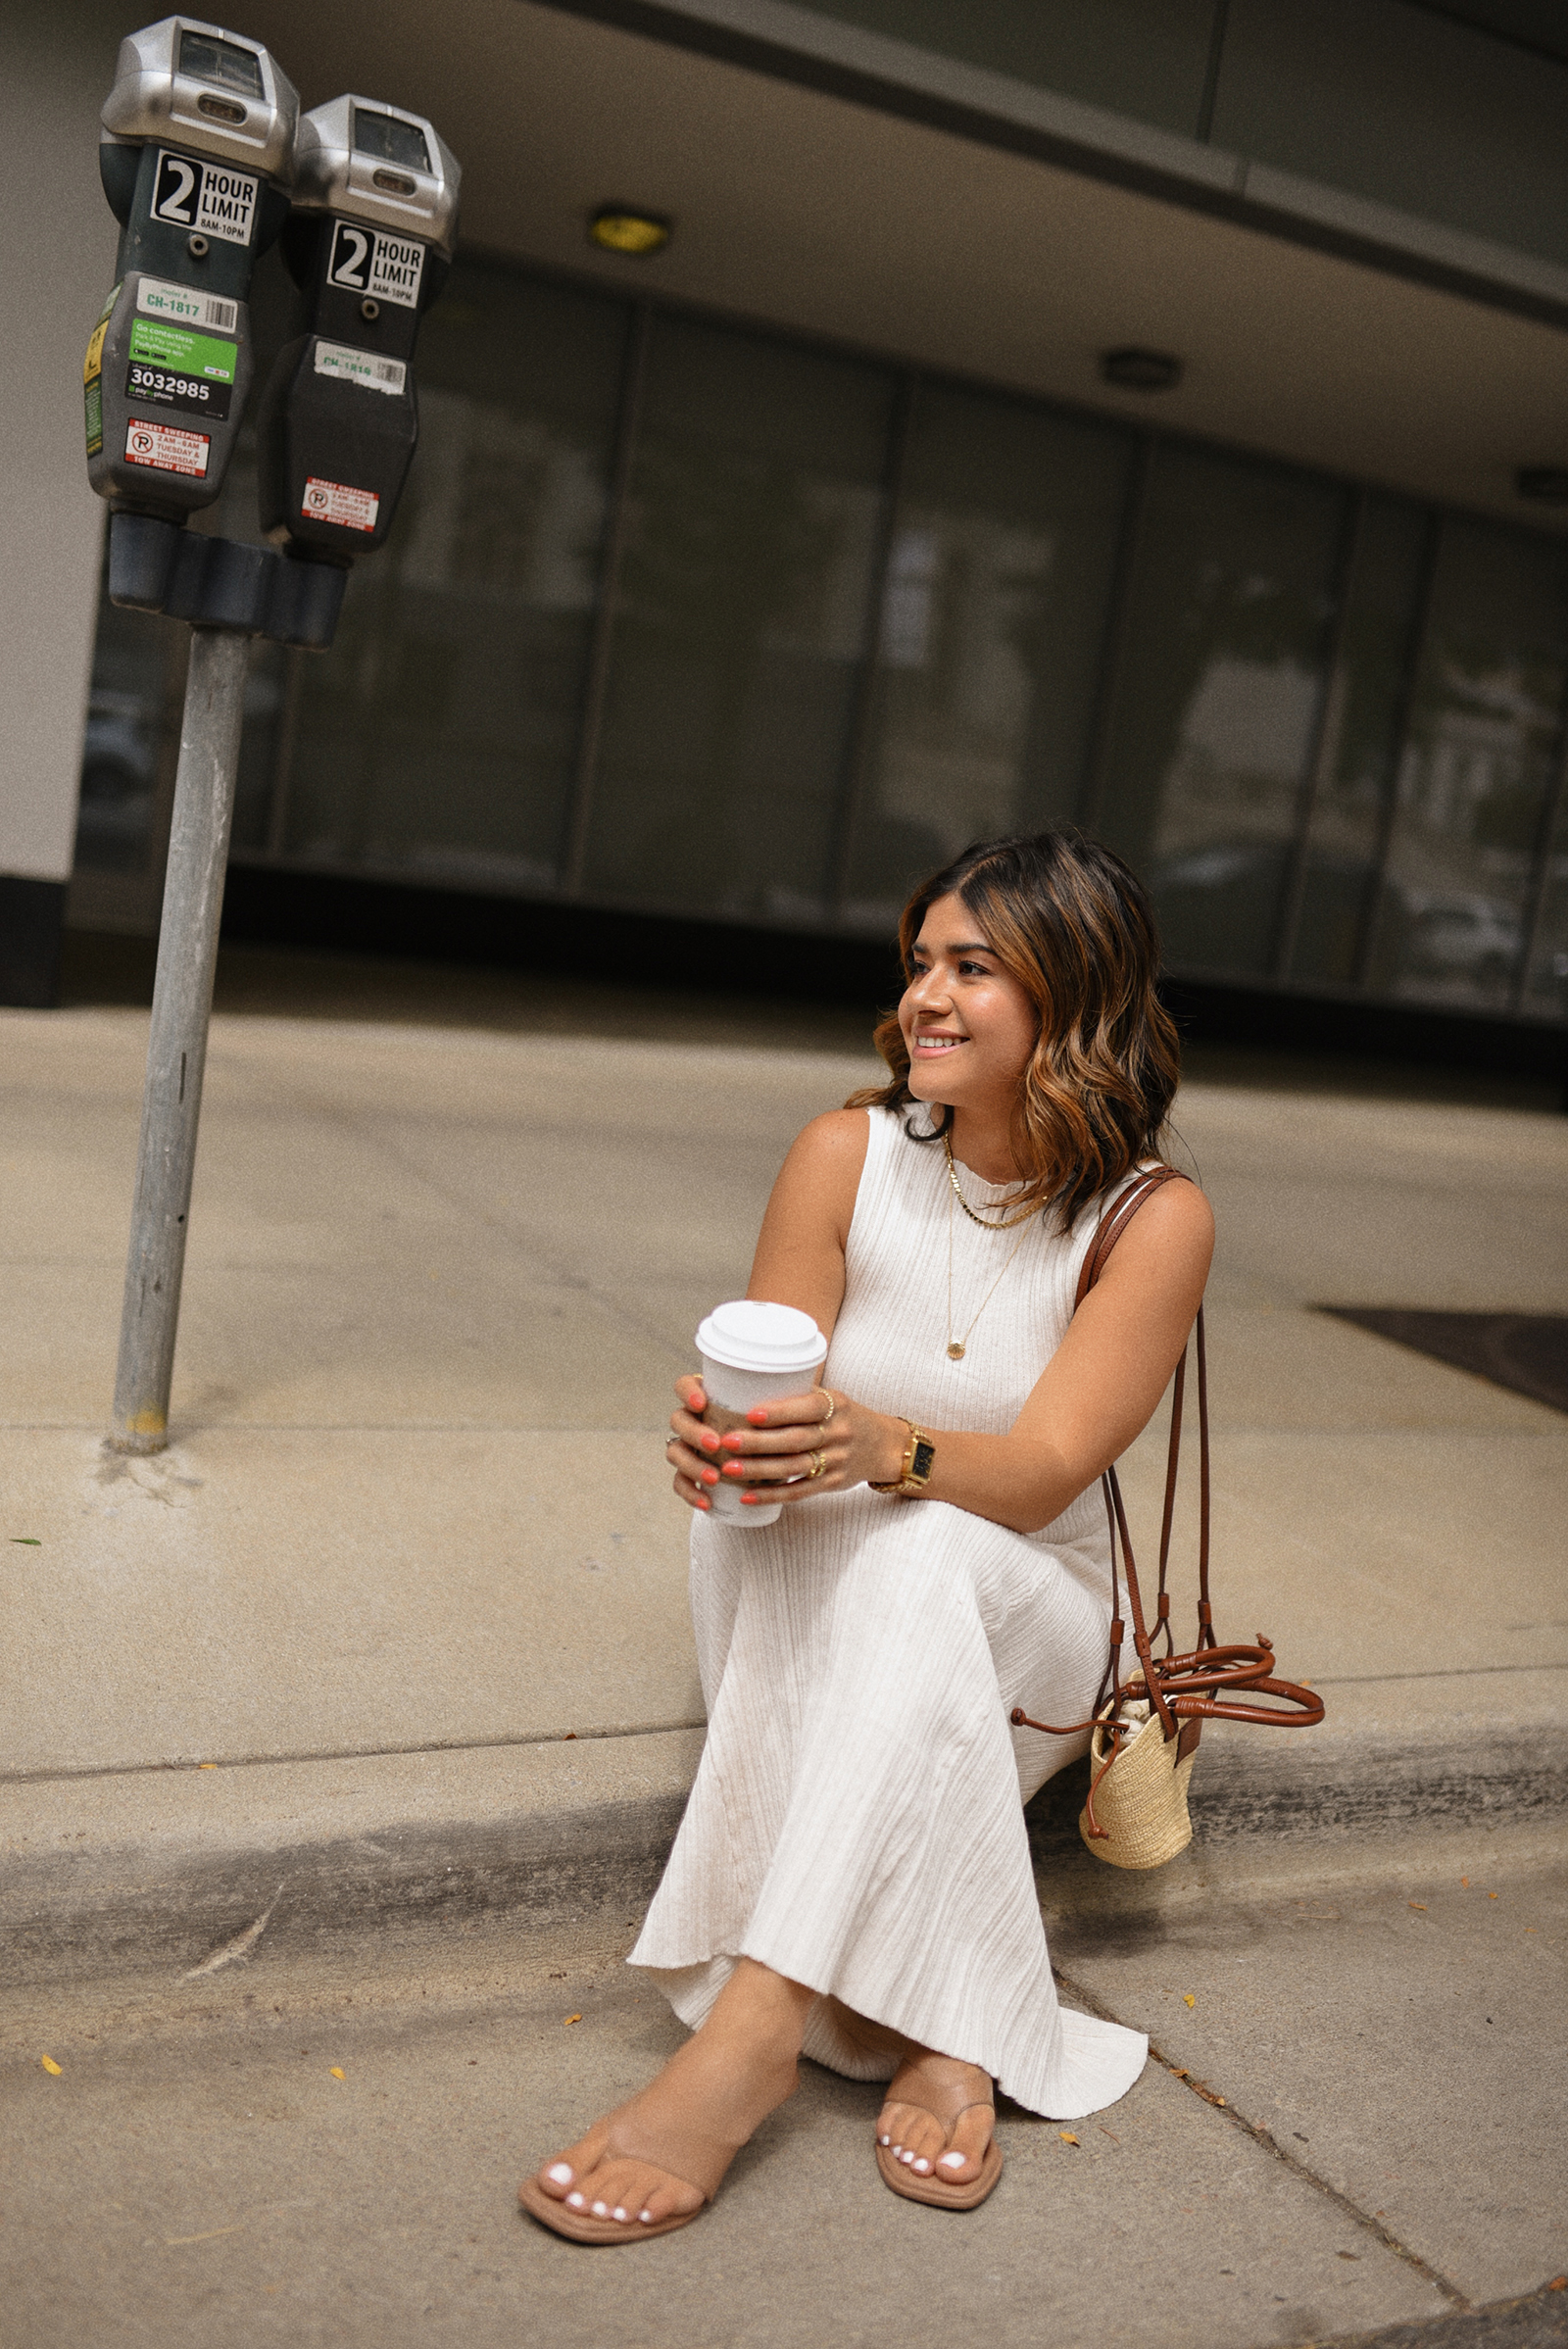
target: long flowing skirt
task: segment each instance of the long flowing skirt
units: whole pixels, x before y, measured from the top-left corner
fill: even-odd
[[[1057,2004],[1021,1809],[1030,1792],[1089,1742],[1009,1728],[1011,1707],[1062,1724],[1086,1718],[1103,1667],[1109,1609],[1103,1558],[1020,1536],[943,1502],[900,1504],[861,1490],[791,1505],[773,1527],[736,1529],[702,1517],[693,1526],[692,1600],[710,1729],[674,1852],[630,1962],[657,1971],[677,2013],[694,2028],[706,2017],[738,1956],[746,1955],[821,1993],[808,2019],[805,2052],[854,2078],[888,2078],[891,2067],[855,2047],[837,2027],[825,1996],[920,2043],[982,2066],[1022,2106],[1057,2119],[1081,2117],[1119,2099],[1141,2073],[1148,2048],[1144,2036]]]

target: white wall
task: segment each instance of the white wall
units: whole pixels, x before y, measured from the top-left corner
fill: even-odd
[[[8,330],[0,342],[0,874],[63,882],[72,864],[85,703],[96,612],[103,507],[86,487],[80,372],[86,340],[113,278],[117,231],[101,191],[97,168],[98,112],[112,75],[121,33],[143,19],[93,0],[74,0],[69,10],[37,0],[6,0],[0,30],[0,152],[6,164],[0,201],[0,280],[7,292]]]

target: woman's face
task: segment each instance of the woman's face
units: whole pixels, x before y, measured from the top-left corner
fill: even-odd
[[[1035,1048],[1039,1025],[1035,1007],[1021,986],[1006,972],[985,939],[974,915],[956,893],[930,905],[911,954],[912,975],[899,1007],[899,1019],[910,1056],[908,1089],[917,1100],[963,1108],[1010,1111],[1020,1080]]]

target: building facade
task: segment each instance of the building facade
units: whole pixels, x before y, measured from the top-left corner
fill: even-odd
[[[312,102],[350,86],[429,112],[466,166],[464,251],[420,343],[421,446],[391,545],[355,576],[329,656],[255,651],[233,859],[286,887],[329,878],[515,905],[573,905],[796,940],[886,939],[908,884],[977,835],[1077,821],[1128,855],[1153,890],[1174,972],[1211,986],[1557,1029],[1568,1024],[1568,543],[1553,497],[1568,493],[1568,163],[1559,152],[1568,47],[1556,9],[1523,0],[1440,8],[1402,0],[850,0],[812,11],[758,0],[572,8],[459,0],[438,36],[398,8],[378,19],[381,78],[368,88],[352,6],[324,25],[284,5],[247,15]],[[95,506],[51,412],[49,578],[17,612],[30,866],[0,834],[21,992],[45,993],[50,924],[154,929],[177,739],[184,630],[108,607],[95,591]],[[83,338],[113,268],[108,217],[89,222],[96,111],[122,24],[107,10],[89,41],[29,24],[33,96],[81,131],[71,203],[99,266],[74,253]],[[671,217],[670,244],[648,261],[597,252],[585,224],[611,199]],[[213,526],[254,535],[254,485],[243,449]],[[281,273],[258,271],[258,341],[284,333]],[[41,419],[46,402],[24,383],[5,399]]]

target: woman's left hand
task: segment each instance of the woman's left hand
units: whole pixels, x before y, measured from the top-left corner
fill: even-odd
[[[859,1405],[842,1392],[817,1388],[804,1395],[754,1407],[746,1415],[748,1427],[725,1432],[710,1458],[726,1482],[759,1487],[754,1505],[800,1500],[823,1492],[847,1490],[872,1480],[890,1482],[900,1475],[906,1442],[906,1422]]]

